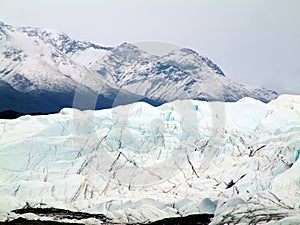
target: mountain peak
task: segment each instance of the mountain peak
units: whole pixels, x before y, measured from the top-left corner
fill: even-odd
[[[111,53],[119,58],[125,59],[128,61],[129,61],[148,58],[148,57],[152,56],[135,45],[130,43],[125,42],[111,50]]]
[[[123,42],[123,43],[117,46],[116,49],[124,49],[134,51],[142,52],[147,53],[141,49],[137,46],[131,43],[125,42]]]
[[[225,75],[221,69],[214,63],[208,58],[201,55],[195,51],[191,49],[187,48],[180,48],[182,49],[177,49],[170,52],[166,55],[162,57],[165,60],[169,63],[183,69],[193,70],[198,69],[203,70],[204,67],[210,68],[213,72],[214,73],[218,75],[225,76]]]
[[[197,52],[189,48],[182,48],[177,50],[178,51],[180,51],[184,53],[190,54],[199,55]],[[174,51],[176,51],[175,49]]]
[[[3,28],[11,28],[12,26],[5,23],[6,22],[0,21],[0,29]]]
[[[123,47],[127,47],[131,48],[138,47],[128,42],[124,42],[119,45],[117,46]]]

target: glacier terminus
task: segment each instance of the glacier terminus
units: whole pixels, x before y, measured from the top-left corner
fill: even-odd
[[[236,102],[210,102],[195,100],[177,100],[155,107],[143,102],[134,103],[109,109],[80,111],[76,109],[66,108],[55,114],[36,116],[23,116],[14,120],[0,120],[0,217],[2,221],[20,216],[10,211],[29,205],[41,204],[45,207],[50,207],[90,213],[101,213],[116,223],[144,223],[170,217],[178,217],[199,214],[209,214],[214,215],[210,224],[298,224],[300,212],[300,172],[299,152],[300,142],[300,96],[282,95],[267,104],[251,98],[244,98]],[[42,219],[44,217],[25,212],[22,217],[32,219]],[[97,219],[85,220],[85,224],[101,224]]]

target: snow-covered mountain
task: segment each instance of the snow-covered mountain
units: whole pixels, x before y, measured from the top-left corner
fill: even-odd
[[[18,102],[16,107],[9,105],[1,105],[2,108],[11,109],[24,112],[47,112],[56,111],[65,106],[71,107],[73,104],[75,92],[87,98],[97,95],[99,89],[101,94],[108,99],[110,94],[114,89],[97,75],[83,66],[76,63],[56,47],[40,38],[43,32],[35,35],[31,28],[17,28],[2,24],[0,26],[0,42],[1,46],[0,53],[0,62],[1,70],[0,76],[1,80],[6,82],[10,85],[17,91],[26,94],[27,99],[19,104],[27,104],[28,108],[24,111],[24,108],[18,107]],[[37,98],[41,104],[34,105]],[[112,100],[110,100],[106,107],[111,105]],[[30,106],[35,105],[34,108]],[[40,31],[38,28],[36,31]]]
[[[0,79],[6,82],[17,91],[27,95],[28,108],[25,112],[33,112],[37,108],[42,112],[56,111],[64,107],[73,107],[85,109],[99,109],[127,103],[134,101],[143,100],[157,105],[166,102],[178,99],[196,99],[234,101],[246,96],[255,98],[266,102],[272,100],[277,96],[276,92],[260,88],[249,88],[243,85],[235,83],[225,76],[221,69],[209,59],[200,55],[191,49],[184,49],[175,50],[163,56],[151,55],[132,44],[124,43],[116,47],[105,47],[99,44],[87,41],[74,40],[65,34],[46,29],[26,27],[14,27],[0,22]],[[42,99],[43,104],[34,108],[30,107],[38,96]],[[4,109],[23,110],[23,108],[2,105]]]
[[[123,89],[131,91],[141,96],[146,96],[149,98],[160,101],[170,101],[178,99],[198,99],[207,100],[236,101],[246,96],[255,98],[266,102],[272,100],[277,96],[276,92],[261,88],[252,88],[233,82],[225,76],[221,69],[209,59],[200,55],[193,50],[184,48],[172,51],[168,54],[160,57],[148,54],[132,44],[123,43],[123,44],[113,49],[100,60],[91,65],[91,69],[97,72],[111,82]]]
[[[75,109],[63,109],[60,113],[44,116],[24,116],[14,120],[0,120],[0,220],[12,219],[19,216],[10,211],[27,205],[59,208],[75,211],[103,214],[117,223],[127,223],[146,222],[168,217],[183,216],[193,214],[214,214],[211,224],[299,224],[300,181],[300,96],[283,95],[267,104],[250,98],[244,98],[235,103],[208,102],[193,100],[175,101],[156,107],[141,102],[98,111],[79,111]],[[50,215],[45,218],[32,214],[21,215],[26,218],[54,220]],[[93,224],[101,224],[94,219]]]

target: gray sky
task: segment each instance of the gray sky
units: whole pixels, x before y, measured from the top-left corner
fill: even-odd
[[[235,81],[247,84],[258,84],[276,90],[280,93],[295,93],[300,94],[300,0],[118,0],[5,0],[0,0],[0,20],[11,25],[34,26],[45,28],[51,28],[66,33],[73,38],[96,41],[105,45],[114,46],[123,42],[156,41],[166,42],[193,49],[210,58],[222,68],[226,75]]]

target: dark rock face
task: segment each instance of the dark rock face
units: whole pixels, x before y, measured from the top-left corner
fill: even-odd
[[[8,222],[0,222],[0,225],[10,224],[13,225],[70,225],[75,223],[69,223],[59,222],[51,221],[29,220],[22,218],[18,218],[18,219]],[[85,225],[82,223],[76,223],[76,225]]]
[[[25,114],[21,113],[11,110],[7,110],[7,111],[0,112],[0,119],[15,119],[19,117],[24,115]]]
[[[71,224],[75,224],[72,223],[58,222],[63,219],[69,219],[76,220],[76,224],[84,224],[80,220],[92,218],[96,219],[104,224],[117,224],[111,222],[111,219],[102,214],[93,214],[82,212],[76,212],[68,210],[62,209],[52,208],[43,208],[41,204],[40,207],[32,207],[27,203],[23,208],[14,210],[11,212],[21,215],[28,213],[34,214],[42,218],[43,217],[53,218],[53,221],[29,220],[22,218],[18,218],[14,220],[5,222],[0,224],[28,225],[48,225]],[[210,223],[214,215],[210,214],[196,214],[182,217],[167,218],[153,222],[141,223],[135,224],[138,225],[146,224],[151,225],[201,225],[205,225]]]
[[[150,223],[148,224],[151,225],[205,225],[210,223],[214,215],[208,214],[198,214],[194,215],[190,215],[185,217],[169,218],[168,218]]]
[[[21,215],[27,213],[32,213],[40,216],[51,217],[56,221],[27,220],[23,218],[18,218],[12,221],[7,221],[3,223],[0,222],[0,225],[4,224],[23,225],[60,225],[75,224],[73,223],[58,222],[59,220],[64,219],[72,219],[77,220],[76,224],[85,224],[80,222],[80,220],[85,219],[94,218],[108,225],[111,224],[117,224],[110,222],[110,219],[101,214],[92,214],[81,212],[75,212],[67,210],[52,208],[25,208],[21,209],[15,210],[13,212]],[[148,223],[142,223],[149,225],[205,225],[210,223],[214,215],[208,214],[197,214],[191,215],[185,217],[167,218],[157,221]],[[135,225],[143,225],[141,223]]]
[[[29,208],[18,209],[13,211],[13,212],[18,214],[33,213],[40,216],[45,216],[52,217],[56,219],[74,219],[78,220],[83,219],[94,218],[104,222],[108,222],[109,219],[103,215],[101,214],[92,214],[81,212],[75,212],[68,210],[53,208],[35,208],[27,207]]]
[[[101,214],[92,214],[81,212],[76,212],[68,210],[53,208],[33,208],[28,205],[21,209],[14,210],[13,212],[20,215],[28,213],[32,213],[37,215],[41,217],[48,217],[53,218],[53,221],[29,220],[22,218],[18,218],[14,220],[11,221],[7,221],[3,223],[0,222],[0,225],[3,224],[26,225],[42,225],[75,224],[83,224],[85,223],[80,223],[80,220],[92,218],[96,219],[100,222],[101,222],[105,224],[110,224],[110,219],[105,216]],[[63,219],[71,219],[76,221],[76,223],[72,223],[58,222]]]

